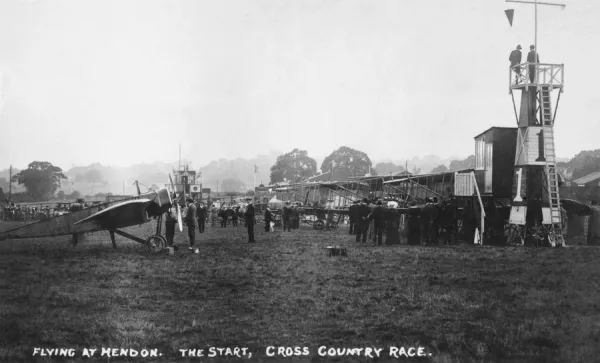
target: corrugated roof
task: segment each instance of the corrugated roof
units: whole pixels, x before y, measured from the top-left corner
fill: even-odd
[[[497,127],[493,126],[486,130],[475,136],[474,139],[476,139],[492,130],[497,129],[512,129],[516,130],[518,128],[512,127]]]
[[[347,181],[353,174],[346,168],[340,167],[333,169],[333,173],[330,177],[331,171],[326,172],[322,174],[311,177],[306,179],[305,182],[319,182],[342,181]]]
[[[590,182],[600,179],[600,171],[596,172],[594,172],[582,177],[572,181],[574,183],[578,185],[584,185]]]

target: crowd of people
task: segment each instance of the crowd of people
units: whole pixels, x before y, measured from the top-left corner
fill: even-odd
[[[190,246],[189,249],[194,249],[196,240],[196,227],[199,233],[204,233],[207,222],[210,222],[213,228],[218,220],[221,228],[225,228],[229,223],[234,227],[238,227],[238,220],[242,218],[244,225],[248,232],[248,243],[255,243],[254,236],[255,215],[254,206],[252,200],[248,200],[246,205],[225,206],[224,204],[218,208],[214,205],[208,210],[204,203],[200,201],[195,201],[191,198],[187,198],[184,209],[184,217],[183,221],[187,227]],[[175,204],[168,210],[165,221],[166,239],[168,246],[173,246],[175,231],[175,226],[178,222],[178,205]]]
[[[53,206],[49,205],[42,206],[20,205],[13,202],[8,204],[0,209],[0,220],[9,221],[33,221],[46,219],[69,212],[69,204],[57,204]]]
[[[414,201],[408,205],[399,205],[398,201],[369,200],[365,198],[359,201],[354,201],[349,208],[349,233],[356,236],[356,242],[366,243],[369,238],[373,244],[382,245],[385,236],[385,244],[391,245],[400,243],[400,229],[403,225],[408,245],[437,244],[441,233],[445,235],[444,242],[448,244],[454,243],[457,238],[457,208],[450,199],[439,203],[437,197],[425,199],[425,204],[418,207]],[[398,207],[404,208],[404,213],[401,213]],[[468,223],[475,220],[470,217]]]
[[[386,244],[391,245],[400,243],[400,231],[404,230],[409,245],[438,244],[442,235],[444,244],[454,244],[458,238],[458,218],[462,220],[463,229],[467,235],[474,231],[479,221],[474,209],[466,208],[460,217],[457,207],[451,199],[440,202],[435,198],[425,198],[425,204],[417,206],[415,202],[410,203],[375,199],[371,200],[365,199],[354,201],[348,211],[349,234],[356,236],[356,242],[366,243],[368,239],[378,245]],[[251,200],[245,205],[212,206],[208,209],[203,202],[197,202],[188,197],[184,210],[184,221],[187,226],[190,249],[194,248],[196,240],[196,227],[199,233],[204,233],[208,222],[213,227],[225,228],[229,225],[237,228],[239,219],[248,230],[248,243],[254,242],[255,209]],[[285,201],[280,211],[275,211],[267,207],[264,212],[264,232],[274,232],[275,221],[279,221],[279,215],[283,226],[283,232],[290,232],[299,228],[303,213],[300,202]],[[177,210],[175,206],[169,212],[166,219],[166,237],[168,246],[172,246],[177,220]],[[317,217],[330,223],[334,213],[330,212]]]

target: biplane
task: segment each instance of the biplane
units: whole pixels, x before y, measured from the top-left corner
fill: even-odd
[[[102,203],[44,220],[20,226],[15,228],[0,232],[0,241],[8,239],[23,238],[35,238],[73,235],[73,243],[77,244],[79,236],[84,233],[108,230],[114,248],[116,249],[115,234],[117,234],[147,246],[151,252],[161,252],[166,245],[166,239],[161,235],[162,217],[174,204],[177,208],[178,222],[180,231],[184,230],[181,215],[181,209],[178,203],[172,199],[171,193],[168,188],[163,188],[144,194],[139,193],[137,197],[132,197],[127,200]],[[138,237],[121,230],[126,227],[143,224],[155,219],[158,220],[155,234],[151,235],[145,239]]]

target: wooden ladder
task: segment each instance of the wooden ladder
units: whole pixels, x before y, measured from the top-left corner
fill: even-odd
[[[559,192],[558,175],[556,169],[556,161],[553,128],[553,123],[550,94],[551,90],[549,86],[541,86],[540,91],[540,105],[542,117],[542,131],[544,134],[544,151],[546,163],[545,169],[547,180],[547,188],[549,196],[549,200],[551,217],[551,231],[556,239],[560,244],[564,243],[562,236],[562,230],[561,209]]]

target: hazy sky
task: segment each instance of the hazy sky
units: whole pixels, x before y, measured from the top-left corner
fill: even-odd
[[[180,142],[183,156],[194,161],[196,168],[217,158],[251,157],[275,149],[286,152],[298,146],[314,156],[324,156],[343,144],[364,151],[374,160],[411,158],[418,155],[466,156],[474,152],[473,136],[492,126],[516,126],[513,107],[508,91],[508,55],[517,44],[523,45],[523,59],[534,40],[534,6],[495,0],[330,0],[172,1],[84,0],[1,0],[0,5],[0,169],[12,164],[22,168],[34,160],[47,160],[64,168],[95,162],[113,166],[158,160],[177,160]],[[555,126],[557,155],[570,157],[580,150],[600,148],[600,50],[600,2],[596,0],[563,0],[567,8],[539,6],[538,48],[542,62],[565,64],[565,91],[561,98]],[[511,28],[503,10],[515,8],[514,24]]]

